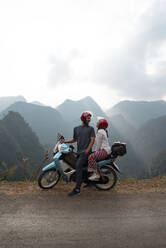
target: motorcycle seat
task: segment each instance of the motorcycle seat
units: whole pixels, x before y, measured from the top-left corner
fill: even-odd
[[[106,158],[97,160],[95,161],[98,162],[104,160],[114,159],[118,156],[114,156],[111,152],[111,154],[109,154]]]

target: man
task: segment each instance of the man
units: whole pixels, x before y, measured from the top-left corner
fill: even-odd
[[[78,126],[74,128],[73,138],[71,140],[63,141],[65,143],[72,143],[77,142],[77,156],[78,154],[76,165],[76,185],[74,189],[69,193],[69,196],[73,196],[79,194],[80,192],[82,180],[82,171],[84,166],[87,165],[88,161],[88,155],[91,153],[93,144],[94,144],[95,138],[95,132],[93,127],[89,126],[89,124],[91,120],[91,113],[87,111],[82,113],[80,118],[82,122],[81,125]]]

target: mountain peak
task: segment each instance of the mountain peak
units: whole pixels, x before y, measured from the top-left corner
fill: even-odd
[[[25,96],[19,95],[17,96],[6,96],[0,97],[0,101],[6,102],[7,101],[12,100],[10,101],[14,100],[12,101],[17,100],[21,101],[25,101],[27,100],[23,97]]]
[[[66,99],[63,103],[59,105],[59,106],[65,103],[70,103],[83,102],[95,102],[93,98],[89,96],[87,96],[79,100]]]
[[[87,96],[79,100],[79,102],[83,102],[89,104],[93,104],[98,105],[96,101],[90,96]]]
[[[86,100],[84,101],[89,100],[87,101],[91,100],[89,101],[94,101],[94,100],[91,96],[87,96],[81,99],[82,100]]]
[[[42,103],[37,101],[34,101],[29,103],[37,105],[42,106],[46,106]]]
[[[12,96],[0,97],[0,112],[4,110],[14,103],[19,101],[20,102],[26,102],[26,100],[23,96],[19,95],[17,96]]]
[[[86,111],[91,111],[94,115],[105,116],[106,116],[105,114],[100,107],[93,99],[92,97],[88,96],[86,96],[86,97],[76,101],[70,100],[68,99],[63,103],[56,108],[64,117],[67,120],[71,120],[71,119],[79,121],[79,117],[81,113],[81,112]]]

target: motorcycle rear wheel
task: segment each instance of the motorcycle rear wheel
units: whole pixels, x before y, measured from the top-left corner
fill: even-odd
[[[60,176],[59,172],[55,169],[52,169],[45,171],[40,174],[38,180],[38,184],[40,188],[45,189],[50,189],[54,187],[58,182],[60,178]]]
[[[106,177],[108,180],[109,181],[105,184],[98,184],[96,183],[95,185],[97,189],[102,190],[109,190],[113,188],[116,184],[117,180],[117,175],[115,171],[109,166],[105,165],[106,166],[102,166],[100,169],[100,173],[101,177],[105,177],[104,178]]]

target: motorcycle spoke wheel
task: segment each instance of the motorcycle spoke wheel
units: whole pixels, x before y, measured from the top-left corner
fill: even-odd
[[[108,190],[112,188],[116,185],[117,179],[117,175],[115,171],[111,168],[108,166],[104,166],[100,168],[100,173],[101,177],[102,177],[108,180],[107,183],[103,184],[98,184],[96,183],[95,185],[97,189],[102,190]]]
[[[55,170],[51,169],[53,170],[49,170],[44,172],[39,176],[38,183],[41,188],[45,189],[49,189],[55,186],[58,182],[60,177],[59,172],[56,171],[58,170],[53,169]]]

